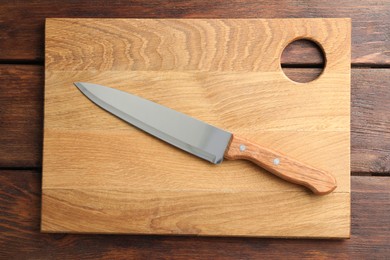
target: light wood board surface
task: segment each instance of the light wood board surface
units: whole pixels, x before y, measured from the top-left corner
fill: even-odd
[[[342,238],[349,237],[350,225],[350,19],[195,19],[48,19],[46,23],[44,145],[42,194],[42,231],[49,232],[123,233],[138,234],[175,234],[292,237],[321,237]],[[339,185],[334,192],[325,196],[314,195],[306,189],[286,182],[245,161],[226,161],[219,165],[214,165],[179,150],[142,132],[104,111],[85,98],[72,83],[78,81],[95,83],[123,90],[185,113],[319,168],[331,172]],[[280,57],[283,50],[292,40],[309,37],[319,43],[326,55],[326,66],[322,75],[312,82],[303,84],[293,82],[284,75],[280,66]]]

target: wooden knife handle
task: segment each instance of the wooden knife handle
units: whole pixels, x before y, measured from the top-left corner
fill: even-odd
[[[256,164],[279,177],[290,182],[305,186],[311,190],[316,194],[323,195],[327,194],[333,191],[337,186],[335,178],[329,173],[300,162],[278,152],[260,146],[242,138],[233,135],[228,148],[225,153],[224,157],[231,160],[244,159],[251,161]]]

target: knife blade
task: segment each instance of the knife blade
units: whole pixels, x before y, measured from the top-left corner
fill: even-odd
[[[126,92],[97,84],[81,82],[74,82],[75,86],[88,98],[98,106],[136,127],[174,146],[208,161],[215,164],[221,163],[224,158],[231,160],[240,159],[248,160],[254,163],[279,177],[287,181],[307,187],[316,194],[323,195],[332,192],[337,186],[335,178],[328,172],[316,168],[287,156],[281,153],[252,142],[229,132],[206,123],[162,105]]]

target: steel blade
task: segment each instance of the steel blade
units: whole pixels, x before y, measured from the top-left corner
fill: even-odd
[[[83,94],[96,104],[107,111],[129,123],[146,132],[179,148],[206,160],[216,164],[221,163],[226,149],[231,138],[231,133],[208,124],[177,111],[131,94],[112,88],[90,83],[78,82],[74,83]]]

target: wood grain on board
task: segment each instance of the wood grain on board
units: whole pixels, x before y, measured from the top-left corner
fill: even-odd
[[[308,237],[348,237],[350,221],[350,29],[350,19],[292,19],[288,20],[236,19],[179,20],[171,19],[49,19],[46,23],[45,117],[44,134],[42,230],[48,232],[86,232],[249,236]],[[249,163],[229,160],[218,167],[183,152],[136,129],[102,110],[85,98],[72,83],[76,81],[97,83],[130,92],[180,111],[274,149],[333,174],[338,181],[338,188],[328,196],[316,196],[299,186],[284,181]],[[284,75],[280,66],[280,57],[285,47],[296,38],[313,38],[323,47],[327,58],[327,65],[321,77],[307,84],[294,83]]]
[[[39,259],[55,258],[92,259],[155,258],[186,259],[202,259],[206,258],[233,259],[247,258],[252,259],[266,258],[271,259],[282,259],[323,258],[327,259],[342,258],[362,258],[385,259],[390,253],[390,218],[390,180],[384,177],[353,176],[351,180],[352,188],[351,199],[352,213],[351,217],[352,227],[351,239],[346,240],[278,239],[223,237],[165,236],[123,236],[113,235],[51,234],[40,233],[41,173],[33,171],[22,171],[0,171],[0,199],[1,205],[0,212],[0,258],[9,259],[24,259],[28,258]]]
[[[0,130],[0,166],[5,167],[41,167],[43,116],[43,94],[44,88],[43,67],[36,65],[1,65],[0,70],[1,83],[0,90],[3,94],[0,98],[1,107],[5,108],[0,115],[3,126]],[[389,105],[390,93],[387,89],[387,83],[390,76],[390,71],[385,69],[352,69],[351,86],[351,168],[352,174],[356,173],[389,175],[390,171],[390,163],[388,152],[390,148],[390,140],[386,130],[390,128],[390,110]],[[320,69],[312,68],[284,68],[288,73],[300,81],[306,81],[314,74],[319,74]]]
[[[255,0],[214,1],[203,0],[199,1],[166,1],[162,2],[157,0],[146,1],[114,1],[109,3],[105,1],[93,1],[92,5],[90,0],[78,1],[57,1],[54,6],[51,0],[19,1],[1,1],[0,6],[0,17],[1,21],[0,40],[0,60],[43,60],[44,52],[44,20],[48,17],[54,17],[129,18],[305,18],[322,17],[326,18],[349,17],[353,20],[352,35],[352,64],[371,65],[390,64],[389,54],[390,14],[390,5],[388,1],[377,0],[373,1],[367,0],[357,2],[353,0],[349,0],[341,2],[334,0],[325,1],[317,0],[311,1],[297,0],[287,0],[280,3],[270,0],[261,1]],[[284,62],[291,64],[318,64],[321,60],[313,48],[309,55],[301,55],[305,52],[303,47],[301,51],[293,51]]]

